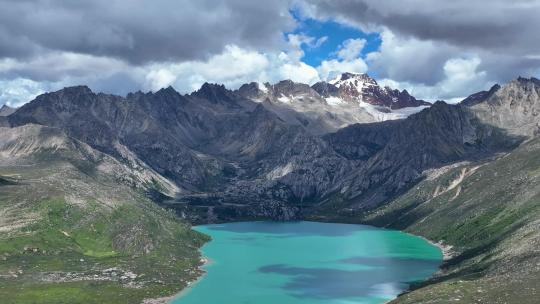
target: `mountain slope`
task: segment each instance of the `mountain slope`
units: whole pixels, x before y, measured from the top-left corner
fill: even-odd
[[[149,187],[158,187],[165,190],[169,186],[154,172],[146,168],[134,168],[67,136],[58,129],[34,125],[26,125],[18,128],[0,128],[0,246],[0,295],[3,303],[124,303],[140,302],[146,298],[169,296],[185,286],[199,275],[200,256],[197,250],[207,239],[172,214],[158,207],[143,195]]]
[[[535,139],[524,144],[514,151],[490,161],[462,163],[425,172],[425,179],[408,192],[384,206],[357,218],[360,222],[404,230],[451,246],[452,257],[446,261],[440,273],[431,281],[397,299],[393,303],[536,303],[538,298],[538,282],[540,278],[540,177],[540,139]]]
[[[338,197],[331,197],[322,203],[338,204],[360,208],[372,207],[385,202],[395,194],[406,190],[417,182],[424,170],[467,159],[481,159],[497,152],[511,149],[525,138],[507,135],[506,131],[482,123],[465,107],[445,104],[444,102],[437,102],[431,107],[404,120],[392,121],[376,124],[361,124],[351,126],[324,137],[341,156],[360,162],[355,171],[341,183]]]

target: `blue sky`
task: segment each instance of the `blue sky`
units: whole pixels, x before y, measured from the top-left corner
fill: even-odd
[[[320,21],[309,18],[302,19],[293,11],[291,13],[299,23],[298,28],[292,33],[297,34],[303,34],[314,38],[328,37],[324,43],[318,47],[314,48],[304,44],[302,47],[305,55],[302,61],[312,66],[318,66],[324,60],[330,59],[335,57],[334,53],[345,40],[350,39],[365,39],[367,42],[361,54],[363,58],[368,53],[378,50],[381,44],[381,36],[377,33],[365,33],[355,28],[332,21]]]

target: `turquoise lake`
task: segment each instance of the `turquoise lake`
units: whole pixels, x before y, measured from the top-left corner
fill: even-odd
[[[181,293],[172,303],[179,304],[303,304],[383,303],[394,298],[412,283],[425,280],[437,271],[442,259],[441,251],[421,238],[401,232],[360,225],[307,222],[242,222],[199,226],[195,229],[212,237],[212,241],[202,247],[203,254],[211,261],[205,267],[207,273],[189,289]]]

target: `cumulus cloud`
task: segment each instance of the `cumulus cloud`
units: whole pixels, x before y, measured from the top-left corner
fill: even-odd
[[[368,71],[368,67],[365,61],[361,57],[361,53],[366,43],[366,39],[348,39],[343,42],[335,53],[336,58],[328,60],[323,60],[317,69],[321,78],[327,80],[334,77],[338,74],[345,72],[364,73]]]
[[[49,87],[41,83],[37,82],[27,79],[16,79],[12,80],[0,80],[0,87],[2,88],[0,91],[0,104],[6,104],[12,107],[18,107],[40,94],[45,92],[49,90]]]
[[[212,57],[205,61],[192,61],[175,64],[157,65],[147,67],[151,71],[146,78],[151,81],[145,86],[152,91],[165,86],[171,85],[183,92],[190,92],[197,89],[205,82],[212,82],[225,84],[228,88],[236,88],[245,83],[253,81],[268,82],[276,82],[283,79],[290,79],[297,82],[312,83],[319,79],[317,71],[312,67],[300,61],[298,53],[301,53],[300,45],[294,39],[292,43],[299,48],[292,49],[290,53],[283,52],[277,53],[265,53],[243,49],[233,45],[227,46],[223,53]]]
[[[236,45],[227,45],[221,53],[211,56],[205,60],[195,60],[180,62],[167,62],[153,63],[137,66],[113,58],[69,53],[50,53],[27,61],[12,59],[0,59],[0,79],[5,78],[0,83],[0,103],[21,104],[30,100],[38,94],[47,91],[78,84],[84,84],[96,91],[108,92],[122,95],[134,90],[156,91],[164,87],[171,86],[183,93],[188,93],[198,89],[205,82],[225,84],[229,88],[234,89],[245,83],[256,81],[273,83],[285,79],[311,84],[319,80],[318,70],[300,61],[303,54],[301,47],[304,42],[300,43],[295,39],[291,39],[286,51],[266,53],[242,48]]]
[[[443,76],[441,80],[431,85],[413,83],[406,81],[401,82],[386,78],[379,81],[380,84],[394,88],[407,89],[413,95],[419,98],[430,101],[443,100],[452,103],[460,101],[470,94],[487,88],[493,85],[493,81],[488,78],[486,72],[480,69],[481,61],[479,57],[474,56],[469,58],[453,58],[446,61],[443,66]]]
[[[343,60],[344,60],[350,61],[356,59],[360,56],[361,52],[365,45],[367,41],[364,39],[349,39],[344,41],[342,45],[337,52],[337,57]]]
[[[411,37],[399,37],[387,29],[383,29],[381,33],[381,45],[378,51],[368,54],[367,59],[371,70],[375,72],[379,77],[388,78],[398,81],[407,81],[430,85],[441,81],[444,76],[444,72],[443,67],[447,60],[460,53],[460,51],[454,47],[447,45],[437,44],[432,41],[424,41]]]

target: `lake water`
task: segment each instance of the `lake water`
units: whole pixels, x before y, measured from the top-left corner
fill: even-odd
[[[204,267],[208,273],[190,289],[180,294],[172,303],[177,304],[304,304],[383,303],[394,298],[411,283],[427,279],[436,271],[442,260],[441,251],[421,238],[397,231],[388,230],[362,225],[304,222],[243,222],[200,226],[194,228],[211,236],[213,240],[203,247],[203,254],[212,261]]]

